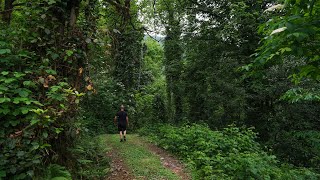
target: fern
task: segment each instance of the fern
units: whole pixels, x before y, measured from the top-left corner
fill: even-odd
[[[66,170],[66,168],[62,166],[56,164],[53,164],[49,165],[46,171],[46,179],[55,180],[72,180],[72,178],[70,172]]]

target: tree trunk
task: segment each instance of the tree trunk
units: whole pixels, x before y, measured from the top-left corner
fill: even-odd
[[[15,0],[5,0],[4,12],[3,10],[2,15],[2,20],[9,25],[11,21],[12,17],[13,8],[14,6],[13,4]]]
[[[181,35],[181,32],[179,24],[179,20],[175,19],[173,10],[168,10],[168,24],[166,28],[166,33],[167,35],[165,39],[164,45],[166,73],[168,88],[168,100],[174,108],[170,107],[167,108],[172,108],[169,112],[171,117],[173,118],[175,123],[177,124],[181,122],[183,112],[182,105],[181,89],[180,85],[182,65],[181,62],[182,52],[181,48],[179,44],[179,39]]]
[[[72,28],[74,28],[74,27],[76,23],[79,12],[80,1],[78,0],[73,0],[69,1],[69,5],[68,3],[69,8],[68,8],[70,12],[69,22],[69,26]]]

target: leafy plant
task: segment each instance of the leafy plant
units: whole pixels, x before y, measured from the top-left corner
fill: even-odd
[[[319,9],[320,6],[319,1],[310,0],[306,1],[302,1],[286,0],[287,1],[282,1],[265,10],[265,13],[270,13],[276,15],[272,15],[270,20],[260,26],[259,32],[265,36],[261,43],[261,45],[255,54],[256,59],[250,64],[243,68],[250,71],[247,75],[257,76],[261,76],[261,70],[276,64],[282,64],[289,56],[294,62],[304,61],[294,69],[292,69],[288,77],[295,83],[298,84],[302,82],[306,79],[310,79],[319,82],[319,71],[318,67],[319,55],[319,49],[316,44],[319,44],[319,25],[318,18],[320,10]],[[316,96],[310,96],[310,94],[301,93],[296,96],[303,96],[308,100],[312,99],[317,100]],[[297,100],[290,90],[285,97],[297,102]],[[279,14],[274,13],[278,11]]]
[[[199,179],[287,179],[285,178],[316,179],[320,176],[306,169],[298,169],[288,165],[278,165],[279,163],[276,157],[263,151],[260,145],[255,141],[256,135],[251,128],[240,128],[233,126],[227,127],[220,131],[211,131],[207,126],[194,124],[181,127],[175,127],[168,125],[159,125],[158,128],[151,129],[153,140],[155,142],[160,146],[178,155],[190,165],[194,172],[194,178]],[[142,128],[141,133],[150,133],[150,129],[146,130]]]
[[[47,170],[45,172],[46,177],[43,179],[58,180],[72,180],[72,178],[70,172],[67,171],[66,168],[56,164],[50,164],[47,168]]]
[[[107,174],[109,173],[110,169],[110,159],[106,155],[106,151],[108,147],[105,142],[104,136],[100,136],[96,137],[91,136],[87,133],[82,133],[75,143],[75,147],[69,149],[75,159],[76,160],[72,162],[74,167],[70,169],[73,175],[74,179],[104,179]]]
[[[72,133],[68,133],[73,127],[72,118],[75,114],[77,105],[84,94],[79,93],[82,79],[86,47],[84,36],[75,33],[74,24],[68,16],[73,16],[75,12],[71,12],[72,8],[79,7],[79,4],[70,1],[64,2],[57,0],[47,0],[45,1],[34,1],[30,3],[21,2],[17,4],[13,1],[0,1],[0,8],[6,18],[0,20],[0,127],[0,165],[1,177],[7,179],[27,179],[41,175],[47,165],[56,163],[66,165],[61,160],[64,155],[63,151],[67,146],[71,146]]]

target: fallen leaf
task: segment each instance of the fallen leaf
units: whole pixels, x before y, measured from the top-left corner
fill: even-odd
[[[44,87],[47,88],[49,87],[49,80],[47,79],[46,78],[43,84]]]
[[[49,81],[56,80],[56,79],[53,75],[49,75],[47,78]]]
[[[83,68],[81,68],[83,67],[79,68],[79,74],[80,76],[83,72]]]
[[[92,91],[90,90],[94,90],[93,89],[92,85],[88,85],[86,88],[88,89],[86,90]]]

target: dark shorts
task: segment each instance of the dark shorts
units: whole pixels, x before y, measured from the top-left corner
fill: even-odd
[[[118,131],[126,131],[126,125],[122,124],[118,124]]]

